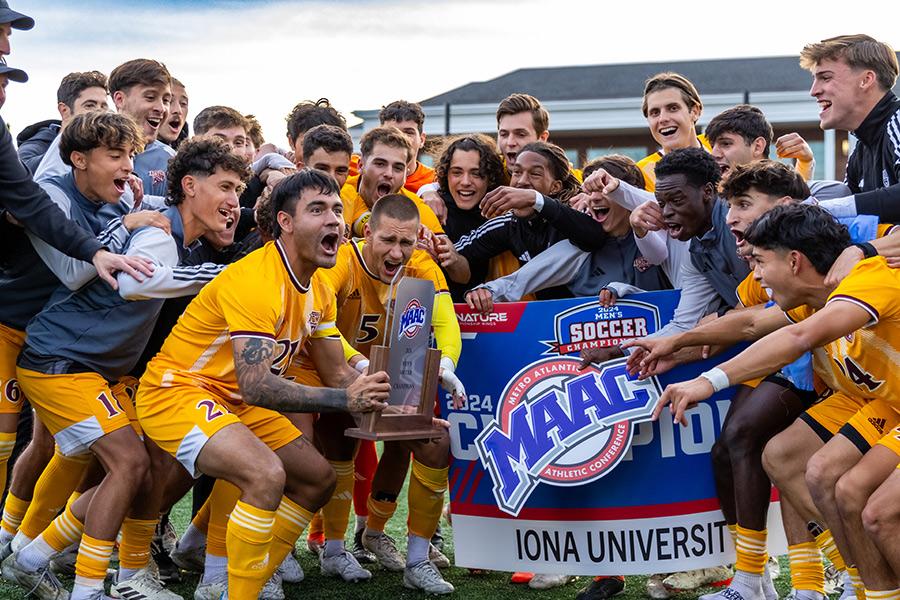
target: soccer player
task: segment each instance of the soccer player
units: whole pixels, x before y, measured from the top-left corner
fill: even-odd
[[[385,304],[390,302],[391,283],[400,272],[433,281],[436,291],[432,323],[438,348],[444,353],[441,362],[441,382],[458,404],[466,394],[454,371],[461,347],[459,328],[443,275],[437,265],[424,251],[415,249],[420,217],[416,205],[407,196],[389,194],[376,201],[371,217],[365,226],[365,239],[340,246],[336,267],[321,272],[323,281],[337,294],[337,327],[359,354],[351,360],[357,369],[362,370],[369,364],[365,356],[373,345],[383,340],[387,326]],[[435,593],[450,593],[454,588],[443,579],[429,559],[429,543],[440,517],[447,480],[449,453],[449,435],[442,433],[434,440],[387,443],[374,478],[372,494],[369,499],[369,517],[363,543],[388,570],[404,570],[404,585]],[[322,573],[341,576],[345,581],[360,581],[371,577],[344,548],[344,533],[348,524],[355,440],[344,437],[344,430],[354,423],[341,414],[322,414],[316,424],[317,439],[338,476],[334,494],[323,510],[326,542],[321,558]],[[396,500],[405,477],[410,452],[414,455],[410,493],[409,552],[405,562],[391,541],[383,532],[384,525],[396,509]],[[305,361],[299,371],[290,370],[303,383],[318,384],[315,370]]]
[[[413,152],[413,158],[410,162],[407,169],[407,176],[403,187],[416,194],[422,185],[434,182],[435,178],[435,171],[418,160],[419,153],[425,145],[426,137],[424,131],[424,124],[425,116],[420,104],[399,100],[384,106],[379,114],[379,119],[382,126],[394,126],[406,135],[410,142]]]
[[[443,225],[450,242],[455,243],[482,225],[487,220],[481,213],[480,204],[485,195],[508,182],[503,161],[493,140],[481,134],[472,134],[458,137],[450,141],[436,164],[436,177],[439,188],[437,192],[446,216]],[[515,271],[518,267],[518,262],[512,254],[505,252],[491,261],[486,278],[492,279],[500,275]],[[454,302],[463,302],[465,293],[470,286],[449,280],[450,292]]]
[[[187,122],[189,114],[189,98],[183,83],[177,79],[172,78],[172,97],[167,120],[160,126],[158,138],[176,151],[181,142],[189,137]]]
[[[510,249],[523,265],[557,241],[567,238],[580,247],[591,249],[600,248],[605,240],[602,227],[589,216],[568,206],[568,201],[580,191],[580,184],[571,169],[563,151],[557,146],[543,142],[534,142],[521,149],[513,166],[510,186],[501,186],[485,196],[481,203],[482,211],[487,215],[500,215],[490,219],[469,235],[462,238],[454,246],[439,239],[439,260],[453,281],[471,286],[485,281],[488,260]],[[556,297],[561,292],[551,290],[541,293],[542,298]]]
[[[332,106],[327,98],[321,98],[315,102],[309,101],[300,102],[294,107],[286,118],[287,124],[287,139],[290,149],[293,153],[294,161],[298,168],[304,166],[302,161],[303,153],[303,140],[307,131],[318,125],[327,124],[347,130],[346,119]]]
[[[3,226],[5,242],[11,253],[0,277],[0,287],[5,298],[17,298],[16,302],[4,302],[0,323],[2,358],[0,365],[0,378],[9,383],[11,392],[0,406],[0,435],[4,452],[12,447],[23,394],[17,384],[15,361],[24,344],[26,325],[43,307],[61,283],[76,291],[98,274],[89,264],[66,256],[32,234],[6,222]],[[105,210],[93,220],[82,218],[82,205],[76,201],[93,188],[102,188],[109,202],[121,201],[111,191],[130,171],[130,167],[113,168],[89,151],[89,158],[80,170],[69,169],[69,175],[42,184],[63,217],[72,219],[97,236],[96,241],[114,251],[122,251],[130,231],[149,224],[167,227],[169,222],[151,210],[127,215],[132,206],[126,204],[112,212]],[[0,559],[8,556],[10,543],[25,515],[36,480],[53,453],[51,441],[48,445],[49,455],[34,449],[25,453],[17,463],[4,510],[3,524],[0,533]],[[98,146],[97,156],[106,148],[125,154],[139,149],[143,138],[128,118],[104,113],[87,113],[73,119],[72,124],[79,129],[78,138]],[[75,478],[70,484],[55,468],[57,488],[75,487],[79,479],[78,467],[58,465],[59,469],[70,471],[66,479]],[[72,489],[50,502],[50,506],[59,508]],[[50,521],[45,519],[39,527],[29,527],[30,537],[36,536]],[[40,441],[43,427],[36,421],[36,439]],[[55,462],[66,463],[71,461],[60,455]],[[115,219],[117,210],[126,216]],[[77,458],[72,463],[84,463]],[[6,473],[5,463],[0,472]],[[56,513],[50,509],[51,519]],[[88,133],[92,128],[100,131]]]
[[[884,258],[876,257],[860,262],[838,286],[825,285],[825,277],[832,264],[851,240],[846,228],[818,206],[790,205],[777,207],[755,222],[744,236],[754,249],[755,273],[761,284],[772,290],[772,298],[779,306],[761,311],[745,311],[743,327],[719,327],[718,340],[727,344],[742,339],[759,340],[739,355],[691,381],[669,386],[660,399],[654,417],[669,403],[676,422],[685,423],[684,411],[734,381],[743,381],[778,370],[810,348],[816,348],[815,371],[836,393],[806,413],[839,418],[837,411],[827,415],[825,409],[842,404],[857,407],[858,413],[850,412],[845,425],[811,459],[806,480],[815,495],[821,489],[819,475],[823,467],[844,473],[859,461],[899,419],[891,404],[896,402],[894,362],[884,351],[893,347],[900,325],[886,289],[900,286],[897,272],[888,267]],[[880,592],[870,596],[869,590],[889,590],[896,596],[896,578],[888,583],[882,579],[870,541],[864,539],[863,528],[842,521],[843,512],[835,507],[828,522],[837,542],[841,530],[846,540],[837,543],[850,566],[855,558],[861,574],[872,568],[865,577],[867,597],[883,596]],[[761,597],[758,580],[739,571],[732,586],[744,598]],[[869,485],[880,469],[883,480],[900,460],[895,454],[887,471],[883,459],[890,456],[878,449],[872,455]],[[764,544],[749,543],[752,554],[765,554]],[[815,503],[822,509],[825,496],[818,496]],[[819,420],[806,420],[822,428],[826,426]],[[837,486],[838,497],[845,488]]]
[[[362,412],[382,409],[389,390],[386,373],[360,376],[346,364],[334,324],[334,299],[315,274],[318,267],[333,267],[341,241],[342,207],[335,181],[326,175],[307,168],[279,183],[272,196],[277,239],[230,266],[192,301],[142,378],[135,406],[145,434],[174,457],[192,474],[204,473],[238,487],[240,499],[230,512],[227,533],[228,561],[228,594],[234,598],[255,598],[314,514],[332,494],[336,477],[327,463],[287,419],[276,412]],[[323,381],[338,388],[310,388],[280,377],[306,340]]]
[[[743,104],[725,110],[714,117],[707,126],[704,133],[711,148],[711,152],[722,169],[723,179],[727,174],[729,169],[737,165],[744,164],[769,157],[773,136],[772,128],[760,109],[754,106]],[[795,159],[794,169],[806,180],[811,180],[815,166],[813,153],[807,142],[798,133],[788,133],[774,141],[778,158]],[[816,186],[820,193],[825,182],[817,182]]]
[[[655,167],[665,154],[677,149],[690,148],[703,148],[710,150],[705,136],[697,136],[696,123],[702,112],[703,106],[699,93],[693,83],[679,73],[665,72],[653,76],[645,82],[642,105],[642,112],[648,123],[651,135],[660,147],[659,151],[655,152],[640,160],[637,164],[644,174],[647,191],[654,191],[656,182]]]
[[[349,167],[353,150],[353,141],[345,129],[332,125],[322,124],[309,129],[304,136],[302,150],[303,165],[325,172],[335,179],[339,187],[343,188],[349,175]]]
[[[157,266],[152,277],[140,283],[121,274],[118,292],[95,280],[73,293],[66,287],[56,289],[44,309],[28,323],[26,341],[17,363],[17,377],[39,416],[56,439],[61,455],[72,456],[92,452],[108,471],[101,484],[85,492],[53,525],[4,562],[6,576],[27,587],[54,585],[45,573],[51,555],[80,540],[73,598],[100,598],[110,553],[125,514],[132,515],[124,521],[120,577],[115,589],[161,598],[178,597],[164,591],[148,570],[149,546],[159,509],[151,493],[141,494],[132,504],[132,498],[141,485],[152,485],[145,477],[150,459],[129,420],[133,412],[125,378],[138,357],[163,301],[135,302],[128,301],[196,291],[219,270],[202,268],[186,272],[174,267],[198,236],[220,226],[222,204],[229,201],[224,183],[217,194],[206,189],[192,190],[186,203],[172,195],[179,208],[170,208],[163,216],[172,222],[172,235],[156,227],[141,228],[126,240],[129,255],[142,255]],[[101,218],[96,202],[118,204],[131,168],[131,159],[142,135],[131,120],[120,115],[93,113],[67,127],[60,145],[74,169],[67,192],[85,221]],[[228,152],[220,149],[219,160],[201,148],[199,162],[228,168]],[[197,165],[190,162],[185,177],[199,178]],[[239,186],[239,175],[230,173]]]
[[[96,70],[82,73],[76,72],[65,75],[57,91],[58,109],[62,121],[46,121],[25,129],[18,136],[18,146],[19,158],[33,174],[54,140],[75,115],[94,110],[108,110],[108,96],[106,76]]]
[[[111,73],[109,79],[109,88],[116,110],[131,117],[142,128],[146,142],[145,150],[134,158],[134,170],[143,183],[144,194],[157,196],[165,196],[167,187],[166,178],[168,163],[175,151],[157,138],[169,111],[172,99],[172,78],[165,66],[158,61],[146,59],[136,59],[117,66]]]
[[[801,52],[799,64],[813,74],[813,83],[810,92],[819,105],[820,126],[823,130],[834,129],[852,132],[858,141],[848,160],[845,181],[853,194],[846,197],[827,201],[824,205],[837,217],[853,216],[857,214],[875,214],[884,222],[900,222],[900,163],[897,159],[900,148],[895,132],[900,126],[900,101],[891,90],[900,71],[895,53],[889,45],[865,35],[845,35],[806,45]],[[855,250],[857,260],[861,256]]]
[[[476,287],[465,296],[470,307],[485,313],[493,311],[493,301],[519,301],[523,295],[554,286],[565,286],[573,296],[597,295],[601,290],[620,281],[620,286],[631,286],[630,293],[645,290],[670,289],[670,284],[658,266],[649,264],[641,255],[635,243],[629,219],[629,211],[598,192],[590,195],[590,214],[596,222],[600,223],[607,243],[599,249],[589,253],[581,250],[567,240],[558,242],[511,274]],[[636,187],[643,188],[643,175],[632,160],[622,155],[610,155],[594,160],[583,170],[586,176],[601,168]]]
[[[364,232],[364,226],[376,201],[385,195],[401,193],[412,199],[419,209],[421,224],[434,235],[444,235],[443,228],[434,213],[420,198],[402,187],[406,178],[407,166],[414,158],[413,149],[406,135],[394,127],[378,127],[365,133],[360,140],[360,155],[359,176],[350,176],[340,190],[345,209],[345,220],[350,226],[353,237],[361,237]]]

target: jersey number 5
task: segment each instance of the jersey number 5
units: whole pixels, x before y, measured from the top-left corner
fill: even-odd
[[[358,336],[357,337],[357,343],[367,343],[375,340],[378,336],[380,332],[377,326],[378,322],[380,321],[381,315],[377,314],[364,314],[361,319]]]

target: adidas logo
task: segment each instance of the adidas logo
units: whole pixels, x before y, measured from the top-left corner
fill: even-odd
[[[348,297],[348,301],[350,299],[360,299],[361,297],[360,291],[358,289],[354,289],[350,294]]]
[[[871,425],[877,430],[879,434],[883,434],[886,423],[886,419],[882,418],[877,418],[871,417],[867,419]]]

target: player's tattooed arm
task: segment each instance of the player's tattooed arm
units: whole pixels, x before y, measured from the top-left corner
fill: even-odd
[[[273,361],[275,344],[273,340],[255,337],[238,337],[232,339],[235,368],[240,390],[244,401],[250,404],[281,412],[330,412],[341,411],[364,412],[382,409],[384,405],[379,399],[380,386],[377,381],[367,381],[350,389],[339,389],[308,386],[288,381],[273,373],[270,368]]]
[[[374,408],[366,408],[373,402],[380,406],[377,410],[384,407],[390,393],[390,386],[387,374],[383,371],[367,375],[361,375],[347,363],[341,341],[336,338],[312,338],[308,346],[309,354],[323,383],[328,386],[346,388],[348,400],[348,411],[353,412],[364,412]]]

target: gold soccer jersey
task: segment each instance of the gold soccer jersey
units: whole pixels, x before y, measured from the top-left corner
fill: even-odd
[[[379,279],[366,264],[363,255],[364,241],[356,241],[341,245],[335,267],[317,272],[336,297],[337,307],[337,327],[344,338],[356,349],[368,357],[371,346],[384,343],[386,325],[386,307],[391,287]],[[406,266],[405,275],[429,280],[434,283],[436,292],[432,323],[434,327],[438,348],[456,364],[459,357],[461,346],[459,327],[448,291],[447,283],[442,271],[425,251],[415,250]],[[304,355],[298,366],[304,372],[297,380],[306,383],[315,383],[314,367]]]
[[[645,180],[645,189],[650,192],[655,191],[655,166],[663,157],[662,151],[657,151],[636,162],[637,166],[643,173]],[[711,153],[711,148],[708,140],[704,133],[696,137],[703,148]]]
[[[344,219],[351,229],[352,237],[362,237],[364,233],[364,225],[367,221],[371,210],[360,195],[358,191],[360,176],[348,178],[341,190],[341,196],[344,206]],[[401,188],[399,193],[413,200],[419,210],[420,222],[435,234],[444,234],[444,230],[432,209],[419,197],[405,188]]]
[[[896,375],[896,366],[900,360],[900,272],[890,268],[882,256],[860,261],[829,296],[827,302],[850,302],[870,313],[871,321],[867,326],[814,351],[813,365],[816,372],[833,390],[841,391],[848,395],[866,399],[880,398],[900,409],[900,379]],[[788,318],[795,322],[808,318],[815,311],[806,305],[787,312]]]

